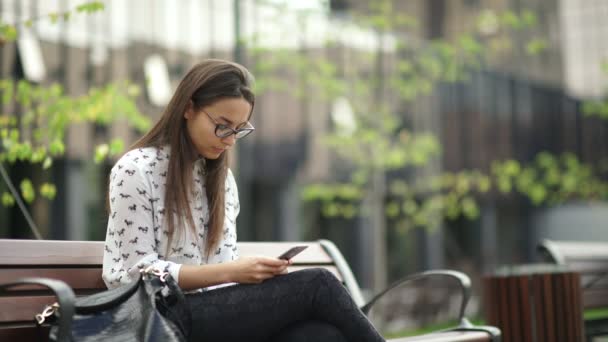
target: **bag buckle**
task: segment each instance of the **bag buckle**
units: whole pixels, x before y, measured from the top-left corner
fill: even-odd
[[[153,275],[157,276],[164,284],[166,281],[166,277],[167,277],[169,273],[158,269],[151,265],[144,269],[140,270],[140,272],[146,275]]]
[[[47,318],[53,315],[57,312],[59,308],[59,305],[56,301],[55,303],[51,305],[47,305],[44,310],[40,313],[35,315],[35,318],[38,324],[40,325],[44,323],[46,319]]]

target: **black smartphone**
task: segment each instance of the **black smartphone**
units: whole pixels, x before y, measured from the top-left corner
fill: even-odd
[[[301,252],[307,248],[309,246],[302,245],[300,246],[296,246],[288,250],[279,256],[277,257],[280,259],[288,260],[294,257]]]

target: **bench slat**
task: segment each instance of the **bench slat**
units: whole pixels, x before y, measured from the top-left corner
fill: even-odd
[[[32,240],[2,240],[0,243],[0,265],[63,265],[73,263],[74,260],[78,260],[78,265],[100,265],[102,262],[103,248],[103,242],[95,241],[52,241],[46,240],[42,241]]]
[[[0,341],[48,341],[49,327],[33,327],[31,326],[22,327],[0,328]]]
[[[308,248],[296,256],[293,260],[295,264],[332,264],[334,263],[330,256],[326,253],[318,242],[257,242],[253,243],[243,242],[238,243],[239,255],[244,256],[263,255],[268,256],[277,257],[290,248],[297,245],[307,245]]]
[[[453,342],[487,342],[491,341],[490,335],[484,332],[478,331],[459,332],[453,331],[455,332],[442,332],[434,333],[413,337],[409,337],[387,340],[393,342],[444,342],[448,341]]]
[[[104,243],[100,241],[60,241],[12,240],[2,240],[0,244],[0,265],[72,265],[74,260],[78,260],[78,265],[101,265],[102,261]],[[333,260],[323,249],[318,242],[238,242],[240,256],[255,255],[278,256],[290,248],[297,245],[308,245],[309,247],[294,258],[294,263],[313,264],[333,264]]]
[[[40,313],[46,305],[54,303],[56,301],[56,297],[52,296],[21,296],[19,297],[0,297],[0,307],[5,308],[11,307],[11,310],[0,310],[0,323],[13,322],[33,322],[35,314]]]
[[[105,290],[106,287],[101,278],[101,267],[94,268],[51,268],[7,269],[0,269],[0,283],[8,283],[17,279],[27,277],[41,277],[62,280],[75,290],[85,290],[94,289]],[[18,290],[40,289],[40,286],[19,286]]]
[[[585,308],[597,308],[608,307],[608,297],[606,289],[588,289],[583,292],[583,302]]]
[[[43,268],[33,268],[29,269],[0,269],[0,283],[7,283],[19,278],[30,277],[40,277],[56,279],[66,282],[73,290],[105,290],[106,286],[101,278],[101,268],[80,268],[76,269],[70,268],[59,268],[55,269]],[[312,267],[317,267],[326,269],[336,276],[342,282],[342,277],[339,271],[335,266],[325,265],[315,265],[295,264],[289,267],[290,272],[306,269]],[[29,290],[38,290],[42,287],[34,285],[26,285],[24,286],[19,286],[14,292]]]
[[[50,295],[38,295],[36,296],[19,294],[20,291],[29,290],[38,290],[42,288],[34,285],[32,286],[20,286],[14,291],[10,291],[8,296],[0,297],[0,307],[7,307],[16,308],[13,310],[7,310],[0,312],[0,323],[4,322],[25,321],[30,320],[35,314],[40,312],[45,305],[55,302],[55,298],[50,292],[42,290],[40,294],[47,293]],[[72,286],[77,294],[83,290],[90,289],[94,289],[101,290],[105,289],[105,285],[101,283],[103,287],[91,287],[102,280],[98,277],[99,269],[90,269],[90,271],[96,271],[97,277],[93,276],[86,282],[82,272],[78,274],[82,276],[81,281],[75,278],[71,278],[72,283],[68,282],[69,285]],[[340,274],[336,267],[330,266],[319,266],[328,270],[340,280]],[[309,268],[305,266],[295,266],[289,268],[291,272]],[[74,282],[83,286],[77,287],[73,286]],[[99,279],[95,283],[93,279]],[[4,271],[0,269],[0,274]],[[80,268],[79,272],[83,271]],[[3,278],[0,275],[0,280]]]
[[[441,332],[412,337],[407,337],[387,340],[390,342],[490,342],[491,340],[487,333],[476,331],[469,332]],[[13,327],[15,328],[0,329],[0,341],[44,341],[48,336],[48,328],[46,327],[32,329],[31,327]]]

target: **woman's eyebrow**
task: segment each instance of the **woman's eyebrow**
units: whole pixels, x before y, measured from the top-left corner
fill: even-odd
[[[234,123],[230,120],[227,118],[223,116],[220,116],[219,118],[225,121],[229,125],[234,125]],[[246,122],[243,122],[235,126],[239,126],[247,123],[249,121],[244,121]]]

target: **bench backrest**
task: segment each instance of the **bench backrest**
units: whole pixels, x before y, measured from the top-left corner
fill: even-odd
[[[547,261],[566,266],[569,269],[581,273],[581,288],[583,292],[583,304],[585,308],[608,307],[608,243],[596,242],[560,241],[550,240],[544,240],[539,244],[538,249],[544,259]]]
[[[101,277],[102,262],[104,243],[100,241],[61,241],[39,240],[0,240],[0,283],[7,283],[23,277],[44,277],[62,280],[72,287],[77,295],[92,294],[106,289]],[[347,286],[358,305],[364,305],[360,289],[349,267],[338,250],[332,242],[325,240],[311,242],[242,242],[238,244],[240,256],[257,255],[278,256],[295,245],[308,245],[307,249],[293,259],[292,271],[312,267],[323,267],[330,271]],[[8,336],[20,336],[24,333],[37,333],[32,331],[34,314],[39,313],[46,305],[55,301],[54,297],[47,291],[35,286],[21,286],[8,294],[0,295],[0,308],[12,308],[8,310],[0,310],[0,340],[7,340]]]

